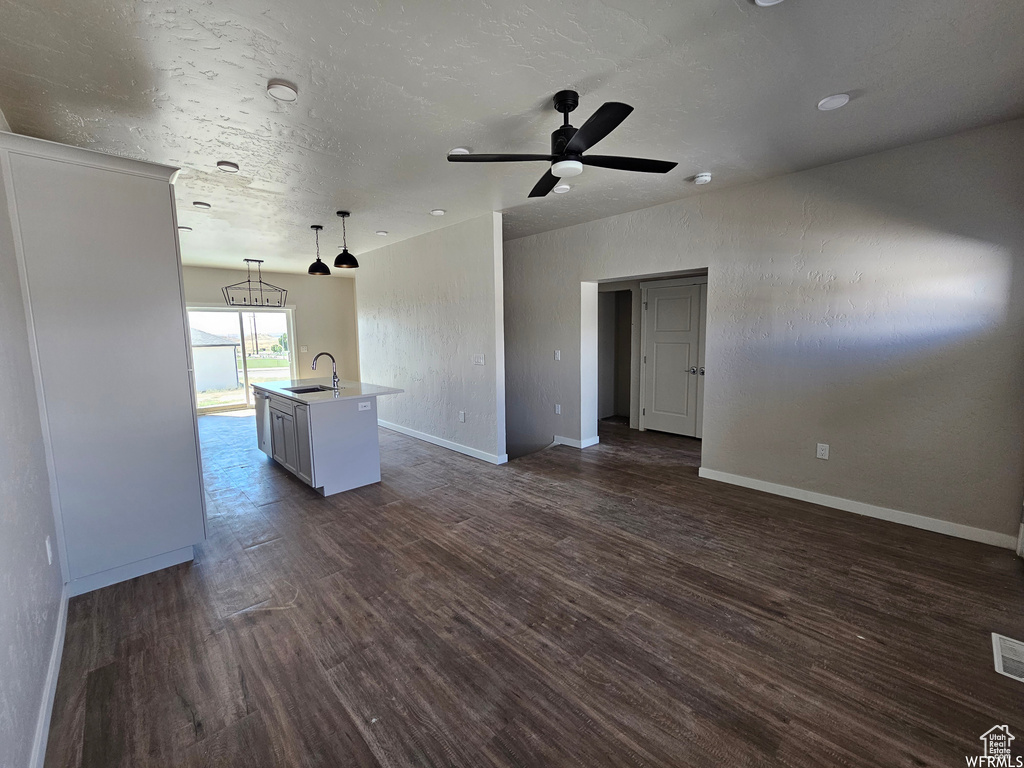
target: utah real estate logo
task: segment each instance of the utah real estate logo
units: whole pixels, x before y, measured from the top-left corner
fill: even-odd
[[[1007,725],[994,726],[979,737],[983,744],[984,751],[981,756],[966,756],[967,765],[972,768],[1024,768],[1024,757],[1012,755],[1012,743],[1016,737],[1012,735]]]

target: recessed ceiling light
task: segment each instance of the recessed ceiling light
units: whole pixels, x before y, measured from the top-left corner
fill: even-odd
[[[446,212],[444,209],[434,209],[429,212],[433,216],[438,216],[436,217],[444,216]]]
[[[293,84],[282,79],[275,78],[268,81],[267,88],[267,93],[272,97],[280,101],[289,102],[293,102],[297,99],[298,93],[297,87]]]
[[[703,172],[696,175],[693,180],[695,184],[700,185],[704,185],[710,183],[712,179],[712,174],[707,172]]]
[[[754,0],[756,5],[762,7],[769,7],[780,4],[784,0]]]
[[[843,93],[827,96],[818,103],[817,108],[821,111],[829,111],[841,108],[850,102],[850,98],[849,94]]]
[[[179,231],[191,232],[192,228],[188,226],[179,225],[178,228]]]
[[[236,163],[229,161],[225,161],[223,160],[216,163],[217,168],[224,172],[231,173],[236,173],[239,171],[239,167]]]
[[[470,154],[470,149],[463,147],[457,147],[450,150],[448,154],[451,155],[466,155]]]
[[[563,194],[569,191],[572,187],[568,184],[563,183],[555,186],[552,190],[555,194]]]
[[[375,234],[379,236],[380,236],[384,237],[388,235],[388,232],[384,230],[377,230]]]
[[[213,206],[207,202],[199,201],[194,201],[193,206],[199,209],[205,209],[203,210],[209,209]]]

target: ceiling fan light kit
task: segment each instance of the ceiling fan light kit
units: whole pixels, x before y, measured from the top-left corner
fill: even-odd
[[[577,160],[562,160],[552,164],[551,171],[552,174],[561,178],[566,178],[580,175],[583,171],[583,163]]]
[[[474,154],[452,150],[448,155],[448,162],[548,162],[552,165],[530,192],[529,197],[542,197],[554,190],[560,179],[580,175],[585,165],[620,170],[649,173],[667,173],[678,164],[673,162],[627,157],[590,155],[583,155],[621,124],[633,110],[631,106],[616,102],[606,102],[578,129],[569,123],[569,113],[576,109],[579,103],[579,93],[569,90],[563,90],[554,95],[554,108],[563,115],[563,125],[551,134],[551,154]]]

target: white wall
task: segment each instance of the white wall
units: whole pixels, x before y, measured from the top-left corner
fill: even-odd
[[[449,443],[455,448],[494,462],[505,461],[504,367],[501,216],[496,212],[381,248],[363,256],[356,276],[362,373],[365,381],[405,389],[405,394],[379,399],[380,420]],[[485,365],[473,365],[472,357],[484,354]],[[458,411],[465,411],[467,421],[459,423]]]
[[[48,692],[48,669],[61,624],[63,581],[57,556],[57,538],[37,400],[30,357],[27,326],[2,176],[0,173],[0,359],[0,466],[0,766],[29,766],[43,701]],[[45,537],[51,537],[55,559],[52,565],[47,564]]]
[[[300,378],[316,378],[325,376],[322,368],[315,372],[310,368],[314,355],[321,351],[328,351],[336,357],[339,377],[350,380],[360,380],[358,337],[356,328],[355,283],[351,277],[318,277],[285,273],[263,271],[265,281],[288,290],[287,304],[294,307],[295,339],[291,345],[296,354],[297,374]],[[197,267],[183,267],[186,302],[191,306],[198,305],[217,307],[225,306],[221,287],[245,279],[245,271]],[[300,350],[302,345],[309,347],[307,353]]]
[[[1024,402],[1024,205],[1024,121],[1018,121],[728,190],[504,243],[509,446],[512,455],[545,446],[557,434],[585,439],[596,427],[596,406],[586,388],[590,351],[580,333],[588,328],[585,284],[596,281],[709,267],[707,361],[703,462],[705,468],[982,529],[1006,538],[1016,534],[1024,485]],[[830,461],[815,459],[815,442],[831,444]],[[552,348],[562,349],[561,363],[552,361]],[[562,403],[562,416],[553,415],[553,402]]]

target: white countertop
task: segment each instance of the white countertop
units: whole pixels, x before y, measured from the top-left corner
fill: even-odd
[[[404,390],[376,385],[371,383],[339,380],[339,391],[328,390],[305,393],[292,392],[288,389],[319,385],[332,387],[332,378],[314,378],[313,379],[285,380],[254,383],[250,385],[255,389],[307,404],[372,397],[402,393]]]

